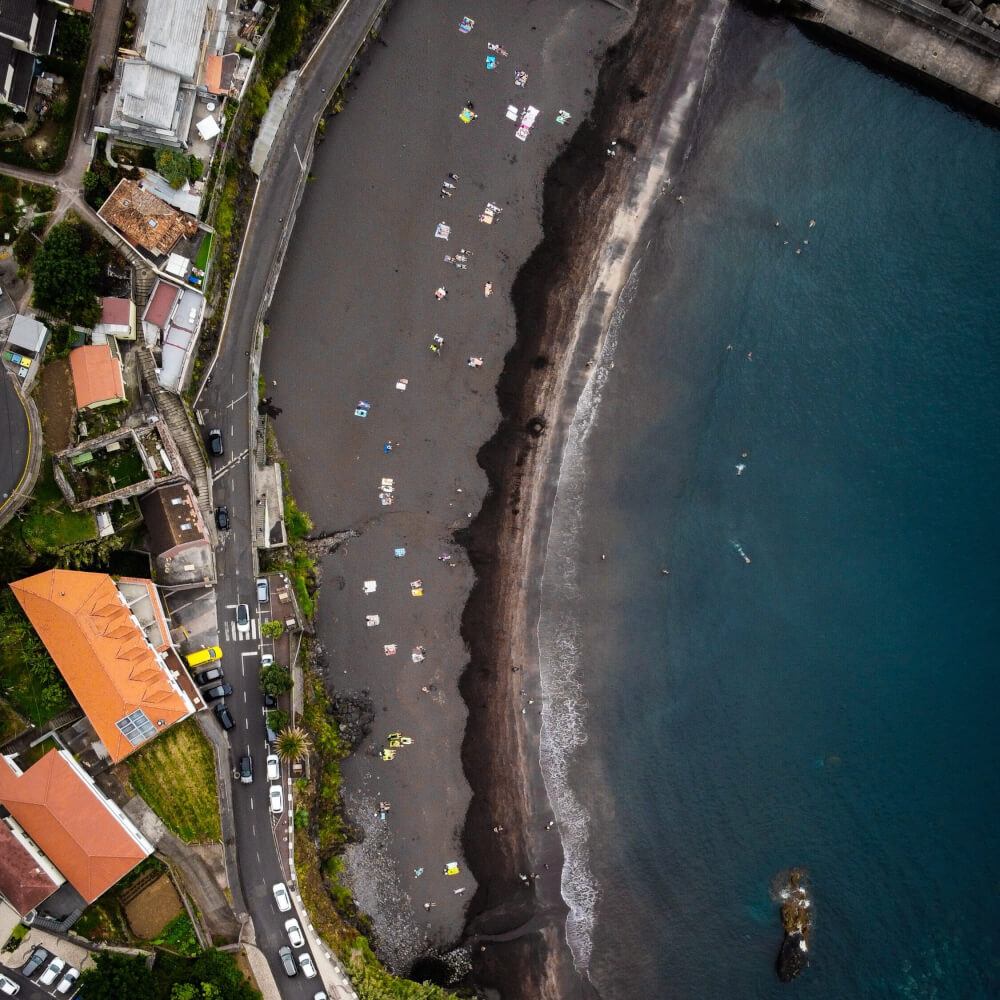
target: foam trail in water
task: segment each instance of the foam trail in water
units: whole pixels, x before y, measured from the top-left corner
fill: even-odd
[[[582,392],[567,435],[543,567],[542,608],[538,626],[539,669],[543,698],[540,763],[548,795],[559,825],[564,851],[561,891],[569,909],[565,934],[577,969],[583,973],[589,967],[599,890],[590,867],[588,837],[589,815],[569,785],[568,772],[576,751],[586,742],[586,705],[579,678],[580,635],[577,566],[586,476],[586,446],[611,368],[622,322],[639,284],[640,262],[626,275],[642,225],[667,181],[669,164],[709,69],[712,54],[727,5],[726,0],[712,0],[689,48],[682,78],[686,83],[661,126],[650,166],[613,220],[607,253],[594,272],[599,275],[587,303],[582,303],[577,318],[577,336],[592,304],[603,299],[616,305],[607,323],[598,362]],[[547,600],[547,581],[552,581]]]
[[[557,503],[550,529],[543,578],[557,581],[562,612],[547,614],[539,624],[540,675],[544,706],[540,746],[540,762],[551,804],[558,820],[564,851],[561,890],[570,910],[567,920],[567,937],[577,968],[584,971],[589,963],[592,931],[598,893],[590,868],[587,834],[589,816],[569,786],[568,770],[576,750],[586,742],[585,705],[579,681],[579,642],[577,558],[585,483],[585,449],[613,361],[620,325],[637,288],[641,261],[633,269],[619,299],[603,342],[600,359],[579,400],[567,439],[560,472]]]

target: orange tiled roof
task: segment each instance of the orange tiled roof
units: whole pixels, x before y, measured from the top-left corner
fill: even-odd
[[[111,578],[105,574],[63,570],[51,570],[10,584],[14,593],[113,760],[120,761],[141,744],[193,712],[193,705],[173,682],[123,603]],[[155,729],[134,745],[118,727],[118,722],[140,709]]]
[[[77,408],[82,408],[110,400],[120,400],[125,398],[125,393],[120,363],[112,356],[110,347],[106,344],[84,346],[71,350],[69,355],[75,390]]]
[[[119,821],[107,802],[67,759],[67,751],[49,751],[20,777],[0,758],[0,801],[36,844],[89,904],[125,875],[149,853]]]

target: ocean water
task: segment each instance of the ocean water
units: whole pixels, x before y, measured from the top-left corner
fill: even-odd
[[[539,637],[547,694],[544,764],[568,852],[563,890],[574,911],[568,931],[579,962],[603,998],[892,997],[973,1000],[1000,995],[1000,862],[997,855],[1000,547],[1000,295],[995,255],[1000,242],[1000,133],[809,40],[781,20],[767,23],[734,8],[727,16],[689,156],[655,219],[567,448],[546,563]],[[810,968],[789,988],[773,972],[782,931],[770,884],[790,865],[806,869],[815,910]]]

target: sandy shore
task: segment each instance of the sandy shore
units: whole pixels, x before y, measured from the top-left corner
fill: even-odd
[[[462,767],[462,739],[494,747],[478,780],[505,787],[519,800],[514,817],[530,807],[518,746],[510,756],[503,735],[468,724],[460,689],[475,702],[475,679],[495,668],[470,655],[461,634],[461,616],[473,584],[473,569],[454,539],[481,507],[488,483],[475,458],[501,420],[493,390],[516,329],[510,292],[516,273],[541,238],[541,191],[544,172],[589,108],[605,41],[624,30],[628,16],[597,0],[563,4],[419,4],[401,0],[390,13],[383,40],[350,93],[347,111],[331,123],[316,160],[270,315],[262,371],[283,414],[275,425],[298,501],[315,518],[317,534],[350,529],[357,534],[322,561],[323,584],[316,624],[332,690],[366,692],[377,715],[369,740],[344,766],[348,815],[365,837],[347,852],[348,879],[362,908],[373,920],[378,951],[400,972],[425,951],[459,941],[477,884],[463,855],[461,837],[472,792]],[[527,142],[519,142],[505,113],[509,104],[541,109]],[[379,756],[391,731],[413,740],[387,762]],[[464,248],[474,251],[464,271],[442,259]],[[383,477],[393,479],[392,506],[382,506],[378,495]],[[478,221],[488,201],[504,209],[491,226]],[[488,41],[504,46],[494,70],[487,69]],[[458,115],[470,100],[478,117],[464,125]],[[450,172],[459,175],[449,198],[439,193]],[[449,241],[434,238],[441,221],[452,227]],[[476,20],[469,34],[458,31],[463,15]],[[445,340],[439,355],[429,350],[435,333]],[[444,875],[444,865],[458,860],[460,875]],[[561,108],[573,115],[568,126],[555,122]],[[422,597],[411,596],[411,582],[422,580]],[[427,650],[422,663],[410,658],[416,646]],[[517,70],[528,74],[524,88],[514,86]],[[370,404],[363,419],[353,412],[360,401]],[[374,594],[362,593],[366,580],[377,581]],[[467,367],[469,356],[482,357],[483,367]],[[379,615],[378,627],[365,627],[368,614]],[[522,840],[510,837],[511,859]]]

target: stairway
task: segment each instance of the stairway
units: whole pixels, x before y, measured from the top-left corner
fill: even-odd
[[[133,348],[137,355],[143,380],[155,402],[157,410],[167,424],[191,478],[191,484],[196,496],[206,524],[210,526],[213,522],[213,509],[210,473],[200,437],[195,431],[186,407],[179,396],[160,385],[156,376],[156,365],[151,350],[138,343]]]

